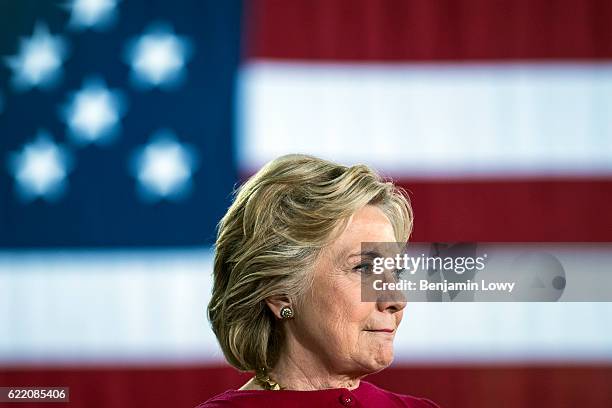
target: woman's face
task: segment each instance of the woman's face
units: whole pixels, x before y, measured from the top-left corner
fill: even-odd
[[[361,276],[365,273],[362,267],[361,246],[362,242],[394,242],[395,237],[392,225],[384,213],[377,207],[368,205],[355,213],[339,238],[323,251],[315,264],[312,290],[308,293],[292,322],[292,331],[302,346],[306,348],[321,359],[320,363],[336,374],[363,375],[381,370],[389,365],[393,358],[393,340],[402,317],[405,302],[393,301],[361,302]]]

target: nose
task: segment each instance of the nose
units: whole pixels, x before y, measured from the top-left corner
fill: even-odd
[[[387,312],[392,314],[400,311],[404,309],[406,305],[407,300],[405,295],[403,291],[397,290],[385,290],[378,293],[377,303],[377,307],[379,311],[383,312]],[[397,280],[393,274],[386,270],[383,276],[387,282],[397,282]]]
[[[388,290],[386,293],[381,293],[377,300],[376,304],[379,311],[393,314],[398,312],[404,309],[406,305],[407,300],[404,294],[400,291],[394,291],[390,294]]]

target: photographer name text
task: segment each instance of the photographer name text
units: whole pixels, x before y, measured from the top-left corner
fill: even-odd
[[[380,291],[384,290],[403,291],[439,291],[443,292],[456,291],[491,291],[512,293],[515,286],[515,282],[487,282],[484,280],[479,281],[451,282],[445,280],[441,282],[433,282],[423,279],[417,281],[405,280],[401,280],[393,282],[385,282],[383,279],[373,280],[373,289]]]

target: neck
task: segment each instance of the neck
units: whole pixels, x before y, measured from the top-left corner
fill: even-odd
[[[281,385],[283,389],[308,391],[335,388],[343,388],[354,389],[359,386],[362,375],[338,374],[331,371],[328,366],[320,358],[318,354],[304,348],[298,343],[289,338],[286,344],[285,353],[282,354],[274,368],[269,373],[270,377]]]

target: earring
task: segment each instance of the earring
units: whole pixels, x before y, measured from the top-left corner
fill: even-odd
[[[285,319],[292,318],[294,314],[292,308],[288,306],[283,306],[280,311],[280,313],[281,319]]]

